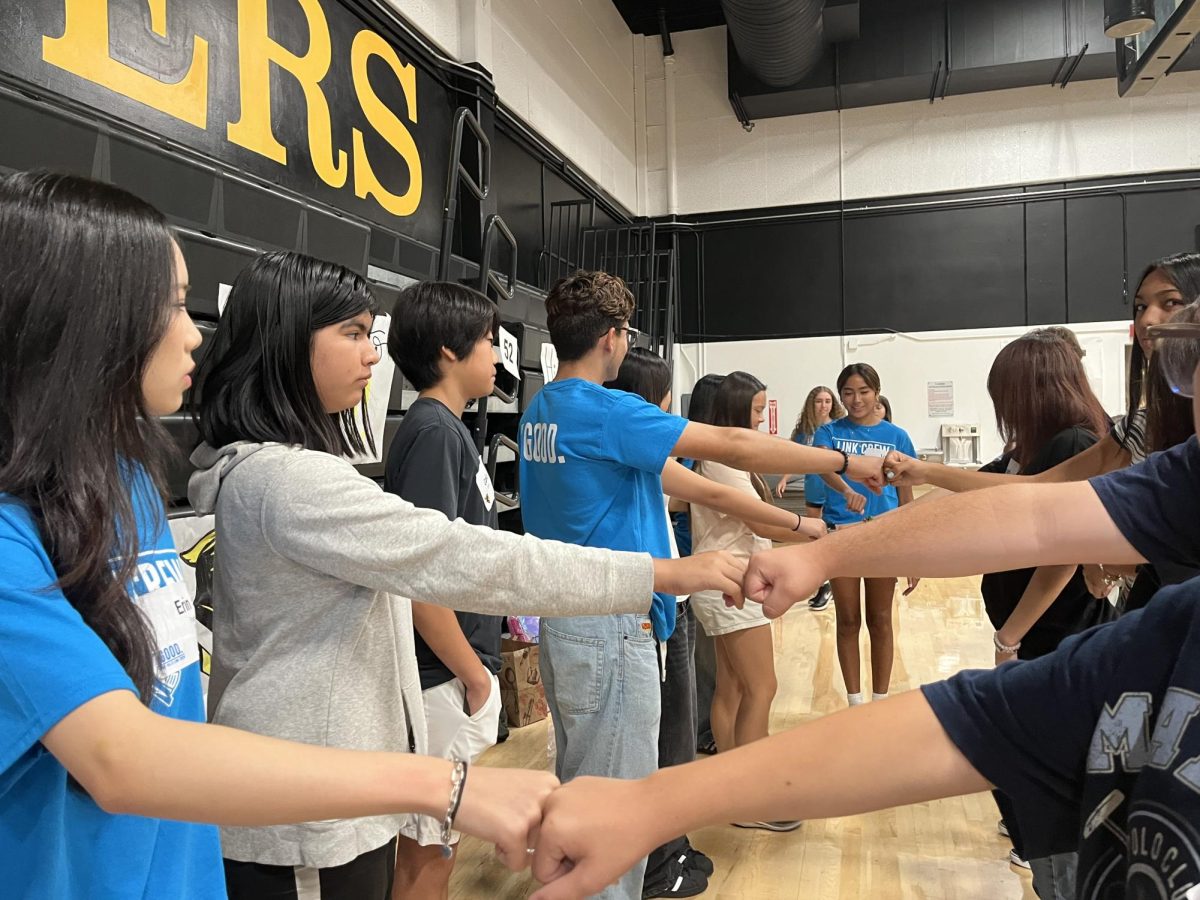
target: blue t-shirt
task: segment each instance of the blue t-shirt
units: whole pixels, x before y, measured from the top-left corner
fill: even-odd
[[[693,542],[690,524],[690,511],[670,513],[671,524],[674,532],[677,549],[681,558],[691,556],[693,548]],[[695,471],[695,461],[688,459],[678,459],[679,463],[691,471]]]
[[[809,473],[803,476],[804,492],[804,501],[806,506],[822,506],[826,503],[827,487],[821,476]],[[793,438],[794,442],[807,446],[813,446],[815,434],[798,433]]]
[[[216,827],[109,813],[100,809],[82,789],[70,783],[66,769],[39,743],[42,736],[75,709],[106,692],[135,689],[121,665],[54,584],[57,577],[32,517],[24,505],[0,493],[0,822],[0,864],[6,896],[52,900],[167,900],[224,899],[227,895]],[[160,676],[150,709],[173,719],[204,722],[194,611],[161,504],[148,478],[140,470],[134,479],[134,504],[139,530],[138,573],[129,591],[155,628]]]
[[[910,456],[915,456],[916,452],[909,436],[903,429],[886,421],[870,426],[856,425],[847,417],[830,422],[818,429],[813,441],[813,446],[830,449],[839,449],[850,455],[884,457],[894,449]],[[856,523],[875,517],[898,507],[897,491],[889,486],[884,488],[882,494],[876,494],[862,484],[842,476],[852,489],[866,498],[865,513],[854,513],[848,510],[844,497],[835,491],[827,491],[822,516],[827,523],[838,526]]]
[[[1077,897],[1086,900],[1184,898],[1200,883],[1200,578],[1164,590],[1144,609],[1065,640],[1055,652],[1037,659],[959,675],[922,690],[949,738],[982,776],[1012,798],[1027,857],[1034,858],[1079,849]]]
[[[519,479],[524,530],[536,536],[584,546],[648,553],[656,558],[670,559],[671,551],[663,505],[661,473],[688,421],[667,413],[638,396],[574,378],[547,384],[535,397],[521,418],[518,434],[520,448]],[[674,596],[655,593],[651,613],[655,636],[665,641],[674,630],[676,615]]]

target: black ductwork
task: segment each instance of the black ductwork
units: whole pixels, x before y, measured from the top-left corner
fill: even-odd
[[[822,17],[825,0],[721,0],[730,36],[741,60],[759,81],[770,87],[783,87],[795,84],[805,77],[821,58],[825,48]]]
[[[1116,73],[1115,43],[1104,35],[1105,0],[871,0],[814,2],[807,0],[721,0],[729,23],[728,88],[740,121],[749,122],[765,118],[918,100],[935,101],[950,96],[1029,86],[1054,85],[1062,87],[1089,79],[1112,79]],[[1195,44],[1173,67],[1173,71],[1200,69],[1200,51]],[[849,13],[857,20],[857,33],[847,39],[844,31],[855,24]],[[810,30],[797,33],[802,13]],[[802,65],[806,72],[801,78],[791,76]]]

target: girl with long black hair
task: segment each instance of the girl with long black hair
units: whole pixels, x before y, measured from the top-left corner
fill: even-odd
[[[201,395],[198,423],[204,443],[195,451],[188,497],[198,512],[216,514],[217,560],[214,583],[214,652],[209,704],[212,721],[329,747],[425,751],[425,727],[408,597],[458,610],[488,614],[568,615],[647,611],[655,581],[649,557],[559,544],[449,521],[439,511],[416,508],[357,472],[349,459],[373,444],[369,430],[361,433],[355,415],[379,354],[369,337],[376,306],[365,279],[342,267],[288,251],[259,257],[237,277],[196,383]],[[288,893],[300,879],[321,880],[324,899],[384,900],[389,894],[400,816],[375,816],[283,826],[223,828],[222,847],[232,900]],[[661,591],[690,593],[686,573],[704,571],[695,587],[718,582],[736,594],[737,564],[726,556],[654,561]]]
[[[544,773],[478,773],[452,797],[452,763],[400,753],[356,753],[292,743],[204,723],[194,612],[167,524],[160,486],[171,441],[156,419],[180,408],[201,338],[186,312],[187,268],[167,222],[157,210],[119,189],[72,176],[21,173],[0,178],[0,327],[6,354],[0,370],[0,794],[0,867],[10,895],[53,900],[224,900],[226,893],[217,829],[197,822],[242,826],[412,812],[447,818],[452,798],[458,805],[456,826],[497,843],[510,866],[524,866],[527,834],[555,780]]]
[[[222,900],[227,896],[216,827],[260,825],[419,813],[496,844],[503,860],[516,870],[526,866],[529,832],[556,781],[546,773],[481,769],[467,774],[452,762],[400,752],[350,752],[204,724],[194,612],[167,524],[161,492],[163,465],[172,443],[156,419],[180,409],[201,337],[186,313],[187,267],[162,213],[122,190],[73,176],[20,173],[0,178],[0,329],[7,353],[0,369],[0,794],[0,863],[8,893],[45,900]],[[590,581],[643,571],[631,583],[644,609],[652,578],[647,557],[606,555]],[[298,610],[297,597],[280,588],[275,602]],[[371,744],[368,749],[409,751],[407,739],[399,745]],[[313,628],[316,641],[328,639],[330,631]]]

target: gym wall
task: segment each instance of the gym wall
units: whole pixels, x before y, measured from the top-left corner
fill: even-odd
[[[631,34],[610,0],[572,0],[566,3],[531,0],[495,0],[487,4],[449,0],[386,0],[455,59],[479,62],[493,73],[499,100],[630,211],[638,211],[637,172],[638,123],[635,109],[641,72],[635,72],[635,44],[640,52],[642,39]]]
[[[917,447],[936,447],[940,424],[958,422],[980,425],[984,458],[1000,448],[984,383],[990,363],[1002,344],[1033,326],[1067,323],[1085,340],[1092,383],[1109,412],[1121,412],[1132,292],[1146,263],[1167,253],[1197,249],[1200,199],[1200,73],[1174,73],[1143,99],[1118,99],[1115,79],[1072,82],[1067,88],[1035,87],[760,120],[748,134],[733,115],[727,97],[726,35],[724,27],[675,34],[677,216],[666,215],[664,68],[647,53],[647,210],[662,222],[678,222],[683,311],[675,394],[685,393],[698,375],[746,367],[767,382],[779,408],[779,431],[787,435],[811,386],[832,383],[845,362],[866,361],[878,366],[899,423],[910,429]],[[955,417],[928,417],[928,381],[955,381]]]

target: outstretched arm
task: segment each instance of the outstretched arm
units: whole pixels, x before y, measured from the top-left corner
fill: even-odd
[[[765,502],[744,492],[693,472],[671,459],[664,468],[662,474],[663,489],[668,496],[714,510],[744,522],[758,535],[772,540],[784,542],[799,542],[823,535],[825,531],[824,524],[816,520],[807,520],[797,514]]]
[[[45,734],[41,741],[102,808],[111,813],[230,825],[266,825],[411,812],[441,818],[446,814],[453,765],[446,760],[401,753],[351,751],[284,741],[221,726],[173,720],[150,711],[129,691],[119,690],[99,695],[67,715]],[[470,770],[456,827],[496,844],[504,861],[517,870],[526,865],[525,840],[541,819],[541,803],[557,782],[549,773],[478,768]]]
[[[827,473],[820,476],[822,480],[830,491],[840,494],[844,499],[849,510],[854,513],[862,513],[866,506],[866,498],[852,489],[840,475]]]
[[[1050,469],[1031,476],[970,470],[915,459],[897,452],[890,453],[884,464],[885,470],[895,474],[892,484],[899,486],[928,484],[956,492],[973,490],[1026,480],[1036,483],[1060,483],[1084,480],[1126,467],[1132,462],[1129,452],[1120,446],[1109,434],[1091,446]]]
[[[762,603],[768,616],[779,616],[795,603],[808,598],[830,577],[952,577],[1044,565],[1075,564],[1082,559],[1100,558],[1116,563],[1137,563],[1146,561],[1117,528],[1089,482],[1043,485],[1017,484],[944,497],[932,502],[909,504],[864,525],[839,531],[815,543],[762,553],[752,557],[745,582],[746,597]]]
[[[765,474],[800,473],[837,473],[847,461],[839,451],[807,446],[746,428],[728,428],[689,422],[672,451],[673,456],[719,462],[737,469]],[[846,475],[878,492],[883,487],[882,458],[851,455]]]
[[[951,742],[921,692],[909,692],[885,701],[846,710],[749,745],[695,763],[665,768],[641,782],[579,777],[550,796],[539,835],[533,867],[535,878],[550,882],[533,896],[533,900],[572,900],[589,896],[616,880],[640,858],[672,836],[712,824],[749,820],[811,819],[841,816],[984,790],[988,784]],[[826,759],[818,771],[796,761]]]

